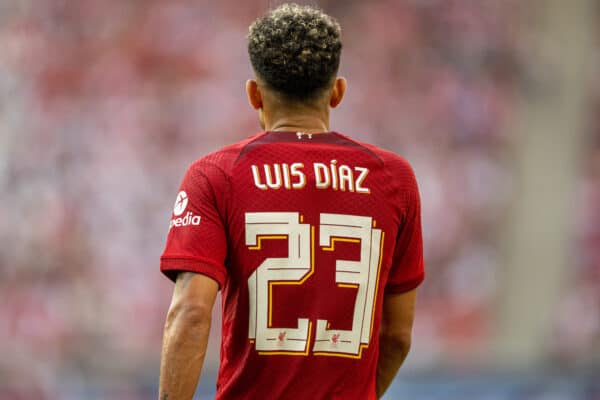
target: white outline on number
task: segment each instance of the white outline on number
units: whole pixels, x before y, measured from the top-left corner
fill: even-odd
[[[254,340],[256,350],[261,354],[277,354],[308,355],[312,324],[307,318],[298,318],[297,328],[274,328],[269,325],[272,311],[271,286],[277,284],[300,285],[314,273],[314,239],[310,224],[299,223],[300,215],[296,212],[257,212],[245,214],[246,229],[245,238],[248,249],[259,250],[263,239],[286,239],[288,247],[288,258],[266,258],[248,278],[249,300],[249,339]],[[336,260],[336,283],[340,286],[356,287],[357,293],[353,314],[352,330],[329,329],[327,320],[317,319],[315,341],[312,350],[314,355],[323,355],[360,358],[362,349],[370,343],[383,243],[383,231],[372,227],[373,221],[372,217],[322,213],[320,217],[320,246],[325,250],[334,251],[336,241],[361,242],[361,255],[359,261]]]
[[[308,318],[298,318],[297,328],[271,328],[268,321],[272,305],[270,297],[270,285],[276,282],[286,282],[290,284],[300,284],[311,274],[311,240],[310,225],[299,223],[299,212],[261,212],[257,213],[246,213],[245,219],[246,225],[246,245],[260,247],[261,236],[267,239],[271,236],[287,235],[288,257],[284,258],[267,258],[261,264],[250,276],[248,280],[250,306],[249,339],[255,339],[255,348],[260,352],[298,352],[302,353],[307,351],[311,327]]]
[[[383,232],[379,229],[372,229],[372,218],[368,217],[337,214],[321,214],[320,221],[320,246],[333,248],[335,238],[350,239],[359,239],[361,246],[361,255],[359,261],[336,260],[336,284],[348,284],[357,286],[357,294],[353,314],[352,330],[328,329],[328,320],[317,319],[315,339],[313,354],[318,355],[326,355],[330,353],[336,353],[359,356],[361,349],[361,345],[368,345],[370,341],[372,317],[374,310],[380,255],[380,244]]]

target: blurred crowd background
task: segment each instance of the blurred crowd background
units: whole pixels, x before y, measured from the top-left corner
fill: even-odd
[[[158,265],[178,185],[187,165],[206,153],[260,131],[256,116],[245,99],[244,82],[252,76],[244,39],[250,22],[278,2],[260,0],[232,1],[182,0],[108,1],[90,0],[0,1],[0,368],[0,399],[142,399],[155,398],[162,329],[173,285],[159,273]],[[341,73],[350,81],[346,100],[333,114],[332,129],[398,152],[413,164],[421,187],[428,277],[420,291],[413,351],[387,399],[600,399],[600,79],[592,73],[585,77],[582,132],[563,132],[566,139],[580,142],[568,204],[569,228],[564,234],[566,250],[560,292],[538,339],[542,346],[535,363],[501,362],[496,358],[498,314],[505,296],[506,226],[519,196],[517,152],[522,134],[514,123],[530,93],[552,92],[553,79],[538,79],[548,68],[529,48],[542,29],[536,18],[545,1],[389,0],[366,1],[328,0],[317,3],[342,23],[344,39]],[[201,392],[214,394],[214,372],[218,366],[218,312]],[[600,42],[590,39],[589,60],[600,57]],[[591,25],[600,23],[600,8],[589,7]]]

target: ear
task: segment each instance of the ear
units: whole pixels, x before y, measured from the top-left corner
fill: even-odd
[[[252,107],[257,110],[262,108],[263,105],[262,100],[262,95],[258,86],[256,80],[251,79],[246,81],[246,90],[249,102]]]
[[[341,102],[345,94],[347,86],[347,82],[345,78],[336,78],[333,87],[330,98],[329,105],[333,108],[337,107]]]

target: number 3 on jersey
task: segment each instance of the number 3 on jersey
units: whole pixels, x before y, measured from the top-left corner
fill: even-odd
[[[246,214],[246,244],[250,250],[260,250],[262,240],[287,240],[288,258],[266,258],[248,279],[250,307],[249,322],[249,338],[255,342],[255,347],[259,354],[276,354],[307,355],[311,342],[312,322],[305,318],[298,318],[297,328],[272,328],[272,285],[301,285],[314,273],[314,227],[299,222],[300,217],[298,212],[261,212]],[[352,330],[329,329],[329,320],[317,319],[313,349],[313,355],[327,355],[360,358],[362,349],[369,344],[372,330],[379,271],[381,262],[384,234],[381,229],[372,228],[372,217],[337,214],[320,214],[319,245],[323,251],[335,251],[335,242],[342,241],[360,243],[361,248],[359,261],[336,260],[336,270],[335,281],[338,286],[356,288],[357,292],[353,315]]]

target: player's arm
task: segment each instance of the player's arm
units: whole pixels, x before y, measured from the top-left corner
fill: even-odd
[[[160,371],[160,377],[159,400],[175,400],[192,399],[199,379],[206,351],[211,322],[211,313],[218,290],[218,282],[204,275],[191,272],[183,272],[178,275],[172,299],[165,323]]]
[[[377,368],[376,385],[377,397],[381,398],[393,380],[396,374],[406,357],[410,349],[412,329],[414,317],[414,310],[416,295],[416,288],[407,292],[398,294],[388,294],[384,297],[382,318],[380,330],[379,345],[379,356]]]

